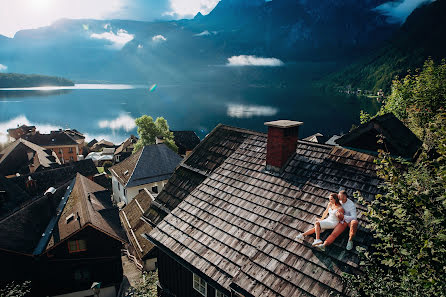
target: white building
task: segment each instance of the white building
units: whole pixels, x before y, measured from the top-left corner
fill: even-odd
[[[148,145],[132,155],[120,163],[110,168],[110,172],[112,175],[113,198],[116,203],[123,202],[127,205],[141,191],[146,189],[155,195],[160,192],[182,159],[181,157],[170,149],[164,144]]]

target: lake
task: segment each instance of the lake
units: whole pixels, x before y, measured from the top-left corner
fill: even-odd
[[[167,119],[172,130],[194,130],[201,139],[220,123],[260,131],[266,131],[263,122],[280,119],[298,120],[305,122],[300,131],[302,136],[308,136],[317,132],[327,135],[338,134],[348,132],[352,125],[359,123],[359,111],[377,112],[379,104],[371,99],[326,92],[311,87],[309,83],[297,83],[296,78],[287,83],[278,83],[273,80],[265,84],[263,79],[244,83],[226,83],[220,80],[209,80],[205,83],[196,82],[158,83],[154,91],[150,91],[151,84],[78,84],[73,87],[65,87],[0,90],[0,132],[5,133],[7,128],[11,128],[21,124],[36,125],[41,133],[60,128],[73,128],[85,133],[88,139],[95,138],[99,140],[104,138],[118,144],[131,134],[137,134],[133,119],[145,114],[155,118],[161,116]]]

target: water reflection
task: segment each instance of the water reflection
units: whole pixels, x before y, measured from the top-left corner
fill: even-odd
[[[70,92],[71,92],[71,90],[61,89],[49,90],[45,91],[39,90],[10,90],[0,89],[0,98],[13,98],[34,97],[39,97],[56,96],[66,94]]]

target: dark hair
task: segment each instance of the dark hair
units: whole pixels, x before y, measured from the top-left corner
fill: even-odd
[[[332,193],[328,196],[331,197],[335,200],[335,204],[340,204],[338,195],[336,193]]]
[[[348,197],[348,196],[345,190],[343,190],[339,191],[340,196],[341,195],[345,195],[347,199]]]

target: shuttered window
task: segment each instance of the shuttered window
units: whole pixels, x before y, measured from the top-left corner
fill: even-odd
[[[87,249],[86,241],[84,240],[72,240],[68,242],[68,248],[70,253],[78,252],[82,251],[86,251]]]

